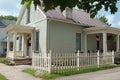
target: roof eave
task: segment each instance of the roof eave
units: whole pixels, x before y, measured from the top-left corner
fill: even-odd
[[[82,26],[90,27],[90,25],[86,25],[81,23],[76,23],[71,21],[67,21],[59,19],[51,18],[47,17],[47,19],[51,20],[58,21],[66,23],[73,24],[77,25]]]

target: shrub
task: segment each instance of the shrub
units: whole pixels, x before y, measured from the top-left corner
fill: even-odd
[[[115,64],[120,64],[120,53],[116,53],[115,55],[114,62],[115,60]]]

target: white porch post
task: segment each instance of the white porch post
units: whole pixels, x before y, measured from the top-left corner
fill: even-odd
[[[13,55],[14,53],[13,59],[15,59],[15,56],[16,52],[15,54],[16,50],[16,42],[17,34],[18,33],[14,32],[13,41]]]
[[[6,55],[7,59],[9,56],[9,52],[10,40],[10,34],[8,34],[7,39],[7,57]]]
[[[107,51],[107,33],[105,32],[103,32],[103,53],[104,55]]]
[[[84,45],[84,50],[86,54],[87,52],[87,34],[85,34],[85,38],[83,39],[85,39],[84,42],[85,40]]]
[[[27,35],[25,33],[24,38],[24,45],[23,43],[24,49],[24,57],[27,57]]]
[[[117,34],[117,38],[116,47],[116,51],[119,52],[119,34]]]
[[[22,52],[23,50],[22,55],[23,57],[24,55],[24,35],[22,35]]]

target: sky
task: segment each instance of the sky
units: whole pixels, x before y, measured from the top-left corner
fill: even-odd
[[[21,5],[20,4],[21,0],[0,0],[0,15],[9,15],[18,16],[18,15],[20,11]],[[108,18],[108,23],[113,24],[110,26],[120,28],[120,4],[119,6],[120,2],[120,0],[117,4],[118,10],[115,14],[110,14],[110,12],[107,12],[103,10],[103,9],[98,12],[98,15],[102,15],[106,16],[107,20]]]

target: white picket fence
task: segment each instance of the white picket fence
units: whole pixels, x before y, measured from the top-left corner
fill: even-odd
[[[51,53],[51,50],[50,53],[48,53],[46,57],[42,57],[44,56],[42,54],[38,54],[34,53],[34,55],[32,56],[34,56],[32,64],[33,66],[33,68],[38,69],[44,72],[54,73],[58,73],[70,71],[79,70],[83,68],[95,66],[99,67],[100,65],[113,64],[114,64],[114,51],[105,53],[106,54],[99,53],[99,51],[96,53],[79,53],[79,51],[76,53]]]

